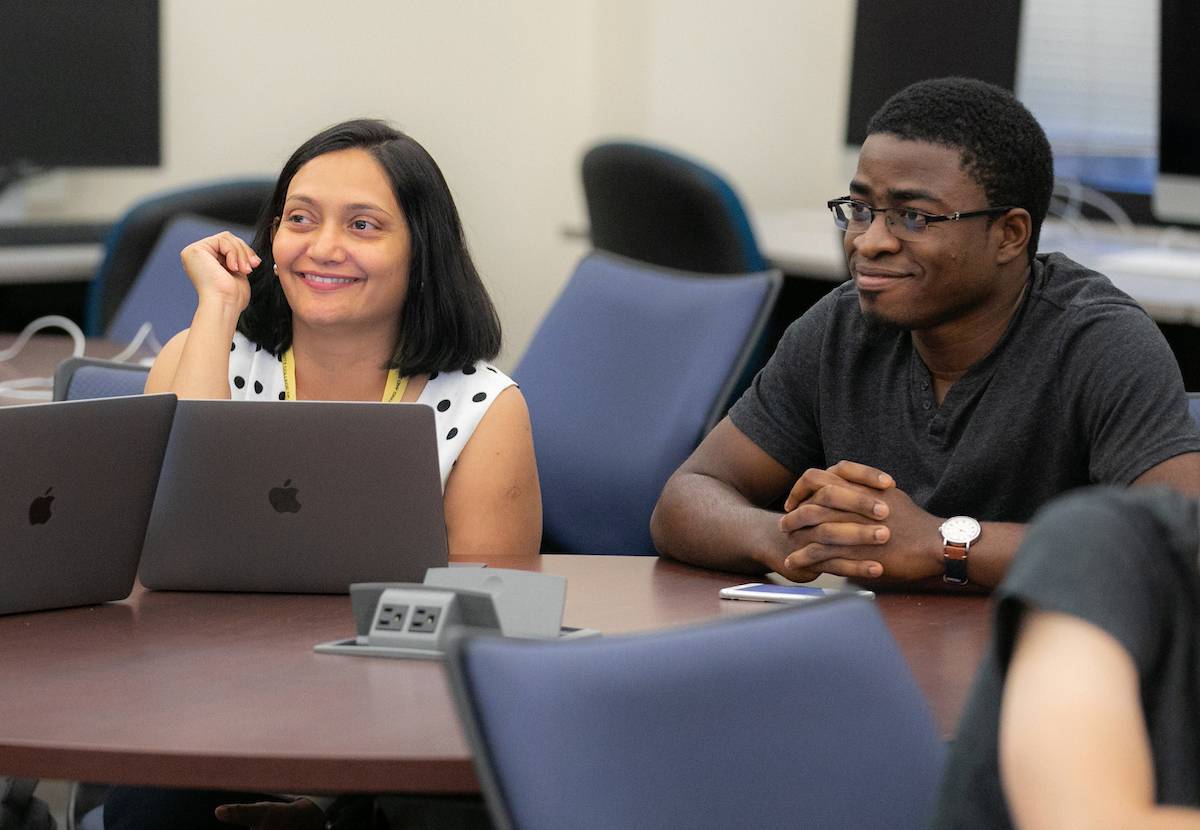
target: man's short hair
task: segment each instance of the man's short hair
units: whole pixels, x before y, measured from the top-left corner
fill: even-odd
[[[920,81],[891,96],[869,121],[866,134],[890,134],[902,139],[930,142],[960,150],[963,169],[983,187],[990,206],[1009,206],[1025,208],[1033,219],[1028,254],[1031,261],[1037,250],[1040,229],[1048,209],[1053,187],[1053,157],[1046,135],[1030,111],[1007,90],[979,80],[955,77]],[[961,209],[982,207],[971,205]]]

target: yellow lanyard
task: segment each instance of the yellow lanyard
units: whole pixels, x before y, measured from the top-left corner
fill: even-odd
[[[388,403],[401,400],[407,387],[408,377],[401,377],[395,368],[389,370],[381,402]],[[283,369],[286,400],[296,400],[295,392],[296,388],[293,348],[289,347],[281,359]]]

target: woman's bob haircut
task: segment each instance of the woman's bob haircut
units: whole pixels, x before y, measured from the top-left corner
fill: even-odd
[[[340,123],[318,133],[298,148],[284,165],[272,194],[259,217],[252,246],[262,261],[249,276],[251,299],[239,319],[238,328],[247,338],[280,357],[292,343],[292,313],[273,268],[272,237],[294,175],[305,163],[326,153],[356,148],[370,152],[388,178],[412,236],[407,296],[400,312],[399,337],[388,365],[404,375],[460,370],[480,360],[492,360],[500,350],[501,338],[499,318],[467,250],[460,220],[447,184],[437,165],[421,144],[380,120],[360,119]]]

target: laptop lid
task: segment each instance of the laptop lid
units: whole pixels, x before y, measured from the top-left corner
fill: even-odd
[[[448,553],[433,411],[427,405],[305,401],[182,401],[178,404],[144,548],[139,578],[147,588],[179,590],[346,593],[353,582],[420,582],[427,568],[447,565]]]
[[[176,402],[173,394],[44,403],[0,408],[0,541],[0,614],[100,603],[127,598],[133,585]]]

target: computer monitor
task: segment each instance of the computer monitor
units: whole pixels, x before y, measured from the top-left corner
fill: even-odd
[[[5,109],[0,121],[0,187],[38,170],[61,167],[154,166],[160,163],[159,0],[41,0],[27,3],[4,3],[0,33],[0,99]]]
[[[847,153],[855,158],[869,117],[892,93],[917,80],[953,75],[977,78],[1013,91],[1037,117],[1054,148],[1056,176],[1102,191],[1147,220],[1156,166],[1157,122],[1152,100],[1157,91],[1157,4],[1134,4],[1107,12],[1102,21],[1091,21],[1057,0],[996,0],[987,4],[987,15],[981,14],[979,5],[953,0],[927,0],[899,3],[894,0],[858,0],[846,135]],[[1173,0],[1181,6],[1196,0]]]
[[[853,50],[846,141],[856,152],[865,138],[867,122],[892,94],[915,82],[935,77],[962,76],[977,78],[1011,90],[1015,85],[1021,10],[1021,0],[993,0],[987,4],[986,18],[977,5],[956,0],[929,0],[899,3],[894,0],[858,0]]]
[[[917,81],[944,76],[971,76],[1012,90],[1015,84],[1021,0],[996,0],[988,5],[987,24],[981,26],[978,6],[956,0],[929,0],[897,3],[893,0],[857,0],[844,152],[841,162],[844,179],[851,180],[869,119],[892,94]]]
[[[1153,198],[1153,212],[1159,220],[1200,224],[1200,61],[1196,59],[1195,40],[1200,28],[1200,5],[1194,0],[1161,0],[1161,29],[1159,139],[1159,163]]]

